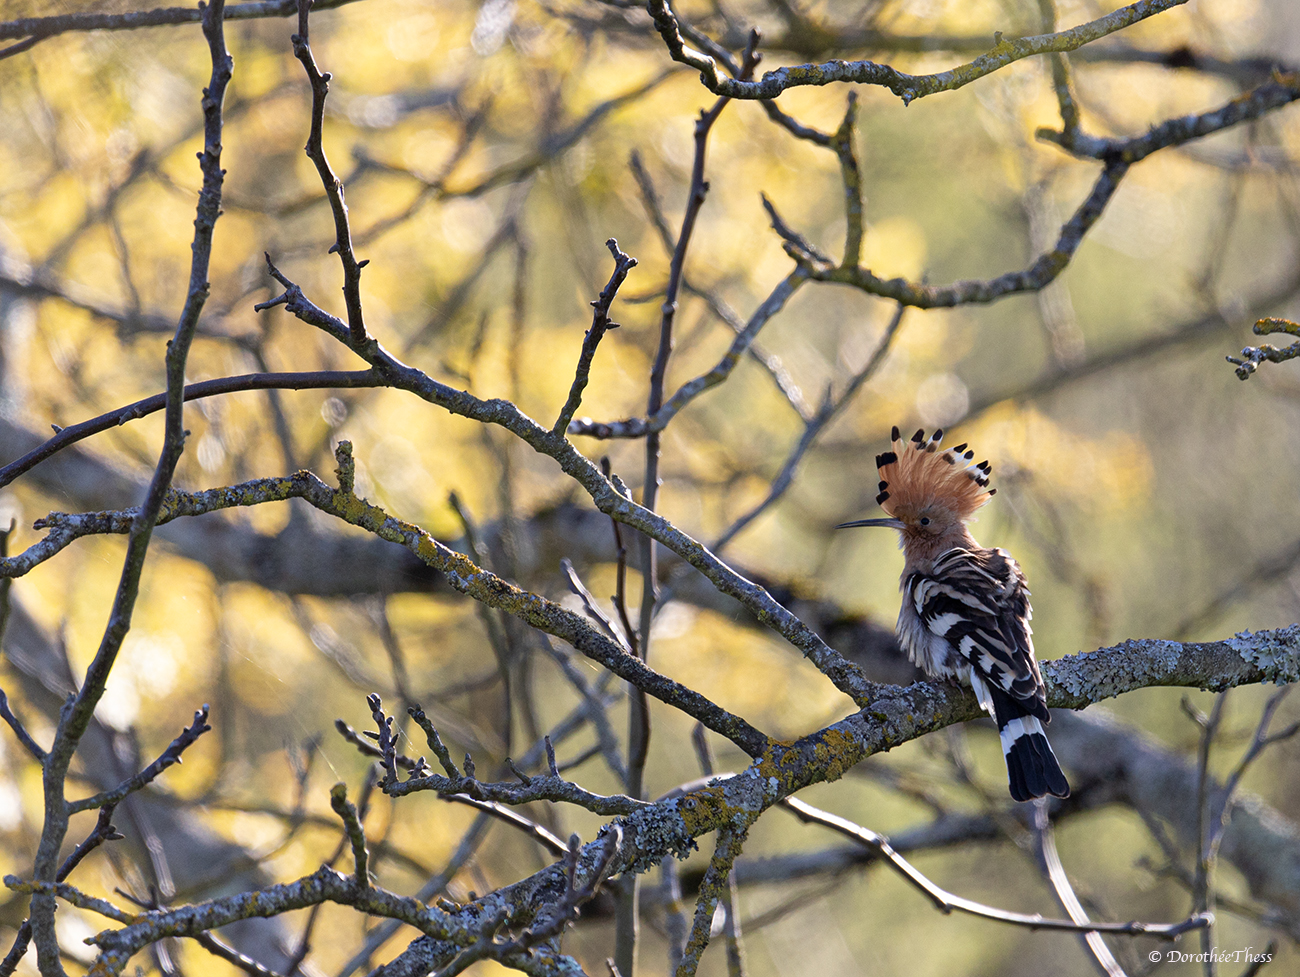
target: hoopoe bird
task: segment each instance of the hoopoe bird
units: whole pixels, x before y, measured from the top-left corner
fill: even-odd
[[[954,678],[972,687],[980,706],[996,720],[1006,763],[1011,797],[1020,802],[1046,795],[1068,797],[1070,789],[1042,728],[1050,721],[1043,682],[1031,639],[1029,591],[1021,568],[1005,549],[980,547],[968,530],[966,522],[997,490],[988,486],[991,467],[987,461],[971,464],[974,455],[965,444],[940,450],[941,429],[927,438],[922,430],[904,443],[896,426],[892,431],[892,449],[876,456],[880,480],[876,501],[889,517],[848,522],[836,527],[884,526],[898,530],[905,560],[900,586],[903,596],[895,633],[911,660],[933,678]]]

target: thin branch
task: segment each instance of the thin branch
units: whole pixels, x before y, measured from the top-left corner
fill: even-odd
[[[841,267],[856,267],[859,263],[864,232],[864,220],[861,175],[854,149],[856,105],[856,92],[850,92],[844,119],[831,140],[830,146],[839,160],[845,199],[846,237]]]
[[[477,779],[471,766],[467,762],[463,776],[444,776],[426,772],[401,781],[396,776],[396,749],[391,737],[385,735],[384,730],[392,721],[376,704],[373,708],[379,724],[379,746],[386,769],[393,772],[379,784],[386,794],[396,797],[427,790],[435,791],[441,796],[463,794],[475,800],[517,805],[539,800],[563,801],[576,804],[603,816],[627,814],[640,808],[650,806],[648,802],[621,795],[606,796],[592,793],[554,774],[529,777],[521,783],[487,783]],[[379,697],[372,695],[370,701],[376,703]]]
[[[204,933],[193,937],[196,943],[213,955],[255,977],[282,977],[277,972],[266,967],[230,946],[212,934]],[[292,974],[297,965],[287,968],[287,973]]]
[[[782,111],[775,100],[764,100],[759,103],[771,120],[797,138],[805,140],[820,146],[830,148],[832,141],[833,135],[803,124],[790,115]]]
[[[716,95],[745,99],[772,99],[792,87],[819,86],[840,82],[885,86],[907,104],[918,98],[944,91],[953,91],[1024,58],[1051,53],[1068,52],[1183,3],[1188,0],[1143,0],[1092,21],[1061,32],[1007,40],[995,31],[995,46],[983,55],[966,64],[936,74],[911,75],[872,61],[839,61],[783,67],[763,74],[757,82],[721,77],[714,59],[686,47],[679,25],[666,0],[649,0],[647,8],[673,60],[701,71],[701,83]]]
[[[695,977],[702,955],[710,940],[713,920],[718,904],[730,891],[729,883],[735,861],[741,853],[749,825],[743,821],[739,826],[728,826],[719,830],[715,850],[700,886],[691,931],[681,963],[676,970],[675,977]]]
[[[851,380],[842,394],[833,401],[828,395],[815,416],[808,422],[798,443],[773,481],[765,498],[734,522],[718,539],[711,548],[718,553],[737,535],[768,508],[782,497],[792,483],[802,458],[828,424],[849,404],[857,392],[882,364],[900,328],[907,306],[899,305],[886,328],[880,341],[865,365]]]
[[[5,886],[15,892],[35,895],[40,894],[61,898],[79,908],[95,912],[115,921],[128,924],[135,919],[132,915],[121,910],[105,900],[91,896],[66,883],[54,883],[22,880],[12,875],[5,875],[4,880]]]
[[[783,307],[800,285],[811,276],[802,269],[796,269],[780,282],[751,316],[742,332],[737,335],[727,352],[711,370],[683,384],[661,407],[645,418],[636,418],[609,423],[597,422],[587,418],[576,419],[569,425],[569,433],[603,439],[626,438],[640,438],[663,430],[678,413],[699,395],[725,381],[736,367],[758,333]]]
[[[965,280],[946,285],[932,285],[911,282],[900,278],[884,280],[865,268],[833,266],[811,254],[802,252],[787,240],[785,248],[815,280],[849,284],[871,294],[892,299],[899,303],[924,309],[990,302],[1008,295],[1041,289],[1057,278],[1069,263],[1087,232],[1099,219],[1127,171],[1129,162],[1111,156],[1099,176],[1091,192],[1062,229],[1055,247],[1041,255],[1027,269],[1006,273],[990,280]]]
[[[508,750],[512,731],[515,699],[512,666],[517,657],[513,649],[507,621],[480,602],[476,607],[476,611],[483,625],[497,664],[497,669],[503,694],[503,702],[500,712],[501,731],[500,739],[504,749]],[[470,554],[479,565],[489,570],[486,550],[482,547],[476,525],[467,508],[462,504],[457,493],[453,491],[449,494],[448,501],[461,523]]]
[[[1232,815],[1234,798],[1243,776],[1247,770],[1269,746],[1293,737],[1300,731],[1300,722],[1294,722],[1276,732],[1270,733],[1269,727],[1278,708],[1291,690],[1292,686],[1286,686],[1274,693],[1267,701],[1262,711],[1250,744],[1230,776],[1221,793],[1216,798],[1215,804],[1220,809],[1217,817],[1212,820],[1208,838],[1208,846],[1212,857],[1216,858]]]
[[[581,600],[587,615],[593,619],[609,637],[619,643],[628,654],[635,654],[632,646],[625,638],[623,633],[600,607],[595,597],[582,581],[572,563],[566,558],[561,561],[561,568],[572,592]]]
[[[1278,348],[1267,344],[1256,347],[1246,347],[1242,349],[1240,358],[1227,355],[1226,360],[1236,365],[1236,374],[1240,380],[1248,380],[1256,371],[1260,363],[1265,362],[1281,363],[1300,356],[1300,341],[1283,348]],[[1300,324],[1287,319],[1271,317],[1259,319],[1253,326],[1253,333],[1260,336],[1281,333],[1292,335],[1300,335]]]
[[[833,259],[785,222],[770,199],[764,192],[761,196],[762,205],[768,214],[773,231],[786,243],[788,253],[791,247],[799,254],[809,255],[818,262],[829,266],[834,264]],[[830,140],[834,137],[828,136],[826,145],[830,146]]]
[[[698,542],[659,515],[619,492],[608,478],[566,438],[539,425],[510,402],[499,399],[485,401],[441,383],[400,362],[373,339],[355,352],[382,372],[391,387],[409,392],[458,415],[506,428],[538,452],[555,460],[562,470],[586,490],[599,510],[659,541],[699,570],[719,591],[740,601],[762,621],[799,648],[836,687],[857,701],[865,701],[870,685],[856,668],[761,587],[743,577]],[[309,301],[300,288],[275,268],[268,258],[271,274],[285,286],[285,293],[261,307],[278,304],[345,344],[349,342],[347,325]],[[750,324],[755,330],[793,293],[793,283],[778,287]],[[802,281],[805,276],[797,269],[787,282]],[[729,354],[721,368],[735,367]]]
[[[313,0],[298,0],[298,32],[291,37],[294,53],[306,71],[313,95],[310,131],[305,151],[315,166],[324,187],[334,219],[336,239],[330,250],[339,254],[343,270],[343,289],[352,346],[359,348],[367,339],[360,293],[360,273],[369,260],[358,261],[355,256],[343,185],[333,171],[324,152],[323,143],[324,110],[331,77],[330,72],[322,73],[316,64],[309,42],[309,16]]]
[[[669,257],[675,249],[673,238],[664,215],[657,191],[639,153],[634,150],[630,157],[630,166],[644,206]],[[790,376],[780,358],[768,352],[755,342],[748,347],[747,354],[763,368],[798,415],[806,422],[812,414],[800,389]],[[682,290],[704,300],[713,314],[738,334],[745,330],[744,319],[714,291],[697,285],[683,272]],[[764,102],[764,107],[773,104]]]
[[[15,56],[28,50],[45,38],[39,37],[28,37],[28,38],[6,47],[0,50],[0,61]]]
[[[498,187],[524,181],[550,161],[580,142],[598,123],[612,112],[644,96],[678,72],[670,68],[642,84],[600,103],[570,127],[550,137],[522,159],[508,163],[467,185],[451,189],[446,186],[451,170],[451,162],[442,174],[433,179],[422,179],[413,173],[407,174],[422,183],[424,187],[412,202],[396,213],[379,219],[356,235],[357,242],[366,244],[410,219],[428,203],[437,200],[477,198]],[[431,325],[415,335],[410,342],[415,343],[426,340],[432,331]],[[484,253],[500,247],[504,239],[495,236],[484,249]],[[465,296],[453,290],[446,305],[454,305],[456,298]],[[498,231],[507,231],[514,222],[508,219]],[[481,270],[473,274],[476,279]]]
[[[67,768],[104,692],[110,672],[130,628],[150,540],[184,448],[183,397],[186,362],[210,288],[208,277],[214,228],[221,212],[221,195],[225,172],[221,166],[224,97],[234,65],[225,45],[223,20],[224,0],[215,0],[203,10],[203,31],[208,46],[212,72],[201,102],[204,119],[204,147],[199,157],[203,181],[196,210],[190,276],[185,303],[165,357],[167,392],[163,443],[145,501],[132,520],[126,556],[107,626],[77,696],[65,708],[44,768],[45,816],[33,869],[33,880],[53,883],[57,870],[59,852],[68,829],[68,813],[64,795]],[[54,926],[55,901],[53,892],[42,890],[32,894],[31,917],[40,971],[48,977],[59,977],[64,973]]]
[[[233,377],[220,377],[186,385],[184,397],[188,401],[252,390],[348,390],[359,387],[382,387],[386,382],[376,370],[317,370],[305,373],[249,373]],[[166,394],[156,394],[100,415],[59,429],[59,433],[0,469],[0,488],[4,486],[65,448],[87,438],[157,412],[166,407]]]
[[[444,800],[474,808],[528,835],[549,851],[552,855],[559,856],[566,852],[567,848],[564,842],[548,829],[500,803],[489,801],[482,801],[463,794],[443,795]]]
[[[592,327],[586,333],[569,395],[552,429],[554,434],[564,434],[581,403],[582,394],[589,380],[590,369],[597,347],[607,330],[617,328],[621,325],[609,319],[610,306],[630,270],[637,265],[637,259],[622,252],[614,238],[606,240],[606,246],[614,257],[615,267],[607,284],[600,294],[599,298],[591,303],[594,308]]]
[[[658,347],[651,367],[646,415],[653,418],[663,404],[667,367],[674,343],[674,327],[687,254],[699,212],[703,206],[709,187],[705,175],[709,133],[730,100],[724,97],[717,99],[710,109],[701,112],[694,126],[694,153],[687,202],[669,266],[669,277],[662,306]],[[629,697],[626,792],[635,799],[644,796],[644,769],[648,760],[651,729],[648,699],[644,689],[632,688]],[[639,878],[631,875],[620,880],[617,894],[614,961],[620,972],[635,974],[639,921]],[[647,662],[649,658],[652,623],[659,601],[657,540],[643,533],[641,541],[642,593],[634,655]],[[651,513],[658,509],[660,441],[658,430],[647,432],[644,447],[645,464],[641,505]],[[749,75],[758,61],[755,52],[759,32],[753,31],[744,60],[744,74]]]
[[[616,551],[616,578],[615,593],[612,599],[622,627],[626,644],[635,654],[639,644],[639,636],[631,623],[627,607],[626,583],[627,565],[627,552],[619,522],[611,517],[610,522],[613,533]],[[613,471],[608,456],[602,456],[600,464],[602,473],[622,496],[630,498],[630,493],[620,477]]]
[[[784,2],[780,15],[788,21],[785,32],[769,32],[764,39],[767,50],[783,51],[810,58],[819,58],[830,52],[861,50],[924,54],[941,52],[977,54],[988,50],[988,34],[955,35],[929,31],[923,34],[902,34],[879,29],[866,17],[849,23],[825,24],[800,14],[790,17],[793,6]],[[1281,62],[1276,56],[1262,55],[1226,59],[1200,53],[1185,43],[1166,50],[1134,48],[1125,43],[1106,45],[1093,43],[1077,50],[1073,55],[1077,60],[1105,64],[1148,64],[1176,71],[1195,71],[1228,79],[1240,84],[1253,83],[1270,74]],[[739,47],[743,42],[743,32],[730,22],[719,44],[685,22],[679,22],[684,36],[735,74],[726,46]],[[627,23],[606,20],[602,26],[615,29]],[[1055,23],[1043,29],[1054,31]]]
[[[1151,127],[1144,135],[1128,138],[1098,138],[1076,132],[1072,135],[1041,128],[1035,133],[1039,139],[1058,144],[1076,156],[1107,161],[1120,160],[1126,163],[1135,163],[1162,149],[1188,142],[1259,117],[1267,113],[1300,99],[1300,71],[1287,74],[1275,74],[1273,78],[1215,110],[1171,119]]]
[[[75,813],[96,808],[114,807],[129,795],[143,789],[171,766],[181,763],[184,751],[212,728],[207,722],[209,711],[208,705],[204,704],[194,715],[193,722],[174,739],[159,757],[138,773],[115,788],[78,801],[69,802],[67,806],[69,813]]]
[[[47,755],[46,751],[38,745],[27,731],[25,726],[11,709],[7,695],[4,690],[0,688],[0,715],[11,728],[20,743],[38,763],[44,763]]]
[[[1040,798],[1034,804],[1034,834],[1038,859],[1041,867],[1052,885],[1058,900],[1073,922],[1081,925],[1089,922],[1088,916],[1072,887],[1057,850],[1047,802]],[[1122,968],[1098,932],[1090,930],[1082,935],[1084,944],[1106,977],[1127,977]]]
[[[461,774],[451,757],[448,749],[443,742],[437,730],[419,705],[408,706],[408,713],[417,724],[425,732],[428,745],[435,755],[449,778],[459,778]]]
[[[194,7],[171,7],[123,13],[78,13],[44,17],[26,18],[0,23],[0,40],[23,37],[46,38],[69,32],[129,30],[160,26],[199,23],[202,19],[202,10]],[[224,20],[237,20],[292,16],[298,10],[298,0],[259,0],[255,2],[233,4],[223,10]],[[314,0],[313,9],[319,11],[345,6],[357,0]]]
[[[822,825],[875,850],[892,868],[929,898],[936,908],[945,913],[958,911],[999,922],[1031,928],[1075,932],[1103,932],[1120,935],[1151,936],[1172,941],[1190,930],[1201,929],[1212,923],[1212,916],[1198,913],[1179,923],[1165,924],[1136,922],[1122,923],[1076,923],[1069,920],[1052,919],[1036,914],[1016,913],[984,905],[950,893],[940,888],[923,875],[893,849],[886,837],[847,820],[820,810],[790,796],[780,802],[802,821]]]
[[[1116,367],[1132,364],[1173,352],[1186,345],[1218,339],[1232,327],[1222,307],[1244,306],[1247,317],[1275,307],[1292,298],[1300,287],[1300,277],[1291,275],[1268,289],[1253,289],[1250,294],[1230,298],[1211,311],[1180,323],[1170,330],[1136,339],[1105,352],[1091,355],[1086,360],[1037,377],[1014,388],[1005,388],[979,398],[961,420],[968,420],[1005,401],[1021,401],[1043,396]],[[1175,637],[1203,620],[1199,614],[1179,625]],[[858,450],[859,443],[855,441],[854,450]],[[883,429],[877,437],[885,435]]]
[[[1208,716],[1199,713],[1185,697],[1181,702],[1184,709],[1201,728],[1198,749],[1196,860],[1193,887],[1193,907],[1196,911],[1213,915],[1215,902],[1214,870],[1215,866],[1214,849],[1209,840],[1212,819],[1210,810],[1211,798],[1209,760],[1212,745],[1220,726],[1227,697],[1227,689],[1217,695]],[[1201,935],[1201,947],[1206,977],[1215,977],[1217,969],[1214,959],[1214,928],[1212,922]]]
[[[596,733],[597,742],[593,748],[601,754],[606,764],[621,784],[626,782],[626,768],[620,753],[620,745],[606,711],[607,698],[600,690],[592,688],[582,673],[562,650],[556,648],[549,639],[543,642],[546,651],[561,669],[562,673],[583,699],[586,714]],[[550,756],[553,761],[553,749],[548,736],[545,740]],[[558,767],[551,772],[558,776],[560,771]],[[577,766],[575,761],[570,766]]]
[[[364,832],[356,806],[347,800],[346,784],[338,782],[330,790],[331,807],[342,821],[351,847],[355,868],[354,877],[356,886],[362,890],[369,886],[368,864],[369,860]]]

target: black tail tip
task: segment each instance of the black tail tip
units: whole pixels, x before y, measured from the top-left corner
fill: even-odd
[[[1017,738],[1006,755],[1010,795],[1017,801],[1023,802],[1048,795],[1064,798],[1070,796],[1070,788],[1045,736],[1040,733],[1030,733]]]

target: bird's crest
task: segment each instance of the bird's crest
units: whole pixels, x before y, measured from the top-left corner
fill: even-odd
[[[988,487],[991,466],[988,461],[972,464],[973,453],[965,443],[948,449],[939,449],[943,430],[937,430],[927,438],[923,430],[918,430],[909,442],[903,442],[898,427],[893,427],[891,449],[876,457],[880,480],[877,501],[888,515],[896,517],[900,510],[914,513],[933,505],[943,505],[964,521],[988,500],[997,490]]]

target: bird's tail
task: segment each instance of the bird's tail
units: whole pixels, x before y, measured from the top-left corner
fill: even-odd
[[[1025,801],[1049,794],[1059,797],[1069,797],[1070,788],[1049,743],[1040,720],[1034,716],[1024,715],[1008,719],[998,714],[997,719],[1000,737],[1008,772],[1010,793],[1016,801]]]
[[[1034,697],[1024,700],[1014,698],[1001,688],[984,680],[973,669],[970,676],[971,685],[981,705],[996,721],[1007,767],[1010,793],[1016,801],[1026,801],[1049,794],[1063,798],[1070,796],[1070,787],[1045,735],[1043,723],[1051,721],[1044,700]]]

